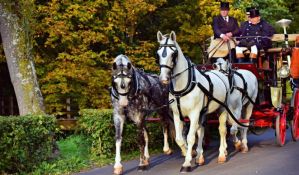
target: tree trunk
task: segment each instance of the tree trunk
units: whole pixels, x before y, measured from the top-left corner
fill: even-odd
[[[1,1],[0,4],[0,29],[4,51],[9,70],[11,80],[14,87],[15,92],[17,99],[20,115],[33,114],[41,114],[45,113],[43,98],[38,84],[32,55],[31,37],[29,35],[29,20],[27,16],[21,12],[32,11],[30,5],[27,10],[22,9],[17,2],[13,3],[9,3]]]

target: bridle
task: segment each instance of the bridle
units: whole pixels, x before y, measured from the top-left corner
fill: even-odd
[[[175,44],[168,44],[168,42],[169,38],[166,38],[166,42],[164,44],[160,44],[158,51],[162,48],[164,48],[163,52],[162,53],[162,57],[166,57],[167,56],[167,52],[166,48],[168,47],[175,52],[172,53],[172,58],[173,66],[171,67],[165,64],[159,64],[160,57],[158,53],[157,54],[156,62],[160,65],[160,69],[163,68],[167,68],[171,70],[172,71],[176,64],[178,55],[178,51]],[[176,49],[173,49],[174,48]]]
[[[127,74],[124,73],[124,67],[122,64],[118,66],[122,67],[121,68],[120,73],[121,74],[113,75],[112,80],[112,94],[116,97],[118,97],[118,95],[124,96],[128,96],[130,92],[132,92],[134,85],[138,86],[137,85],[136,81],[138,81],[136,77],[135,76],[135,72],[133,68],[132,67],[132,72],[127,72]],[[120,88],[124,89],[125,87],[124,79],[127,78],[131,80],[129,84],[128,85],[128,91],[123,93],[121,93],[117,90],[116,83],[113,81],[118,78],[122,79],[121,80],[121,83]],[[137,89],[136,87],[135,89]]]

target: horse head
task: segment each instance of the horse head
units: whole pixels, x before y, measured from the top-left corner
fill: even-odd
[[[157,62],[159,63],[160,67],[160,74],[159,78],[162,83],[165,84],[169,84],[172,70],[173,70],[177,62],[178,56],[178,50],[176,40],[176,35],[174,31],[173,31],[168,35],[163,35],[159,30],[157,33],[157,39],[160,45],[158,50],[157,51]]]
[[[128,96],[132,88],[132,84],[134,80],[134,72],[133,67],[128,57],[124,55],[120,55],[116,57],[113,63],[112,70],[112,85],[113,89],[117,94],[119,97],[119,105],[122,106],[127,106],[128,104]]]
[[[228,64],[228,63],[225,59],[221,58],[218,58],[214,64],[213,62],[213,69],[220,71],[224,71],[225,72],[229,69]]]

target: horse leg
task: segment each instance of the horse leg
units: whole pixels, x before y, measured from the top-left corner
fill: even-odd
[[[168,137],[168,127],[164,125],[163,128],[164,142],[163,150],[164,154],[168,155],[172,154],[172,150],[169,148]]]
[[[203,152],[203,139],[205,130],[203,126],[201,126],[201,123],[198,129],[197,128],[198,142],[197,148],[196,150],[197,154],[195,162],[198,165],[203,165],[205,161],[204,159]]]
[[[198,119],[199,114],[195,112],[194,112],[189,115],[190,123],[190,128],[187,137],[187,153],[185,157],[185,161],[182,166],[181,171],[182,172],[190,172],[191,170],[191,166],[192,154],[193,146],[195,142],[195,134],[198,129],[198,120],[196,120],[196,116]]]
[[[121,163],[121,154],[120,156],[121,149],[122,135],[124,120],[124,116],[123,118],[119,117],[114,117],[114,121],[116,137],[115,136],[116,142],[116,152],[114,168],[114,174],[115,174],[119,175],[123,173],[123,167]]]
[[[222,112],[219,118],[219,127],[220,141],[219,154],[218,159],[218,163],[222,163],[226,162],[227,147],[226,138],[227,131],[226,124],[227,118],[227,114],[226,112]]]
[[[238,131],[238,124],[236,124],[233,120],[232,125],[232,126],[230,130],[230,134],[231,134],[234,145],[236,150],[240,151],[242,148],[242,144],[240,140],[239,140],[237,135]],[[240,119],[241,117],[242,109],[243,105],[241,99],[237,99],[239,100],[234,100],[234,103],[231,103],[230,108],[233,114],[235,115],[236,119]],[[241,94],[238,95],[241,96]]]
[[[240,151],[242,146],[242,144],[240,140],[239,140],[237,136],[238,130],[238,128],[236,124],[234,123],[233,123],[231,128],[230,129],[230,133],[232,137],[232,140],[234,144],[236,150]]]
[[[182,133],[183,135],[183,123],[184,125],[183,121],[180,120],[179,115],[174,113],[174,122],[176,135],[176,139],[175,139],[177,144],[180,148],[183,156],[186,156],[186,143],[184,139]]]
[[[149,159],[148,142],[148,134],[144,125],[144,123],[142,123],[141,126],[137,127],[139,128],[138,134],[140,150],[140,162],[138,167],[138,171],[143,171],[148,169],[149,163]]]
[[[248,151],[247,138],[247,134],[248,128],[246,127],[244,128],[242,128],[241,133],[242,144],[242,148],[241,152],[243,153],[247,153]],[[253,104],[250,103],[246,108],[245,119],[249,120],[252,114],[253,106],[254,108]],[[249,123],[245,123],[243,124],[249,126]]]

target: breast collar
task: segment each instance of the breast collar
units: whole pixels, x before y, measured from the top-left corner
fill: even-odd
[[[177,91],[174,90],[174,87],[172,81],[171,82],[169,88],[170,93],[174,96],[177,97],[181,97],[186,95],[193,90],[196,85],[196,80],[194,66],[192,65],[190,60],[186,58],[188,65],[188,81],[186,86],[183,90]]]

